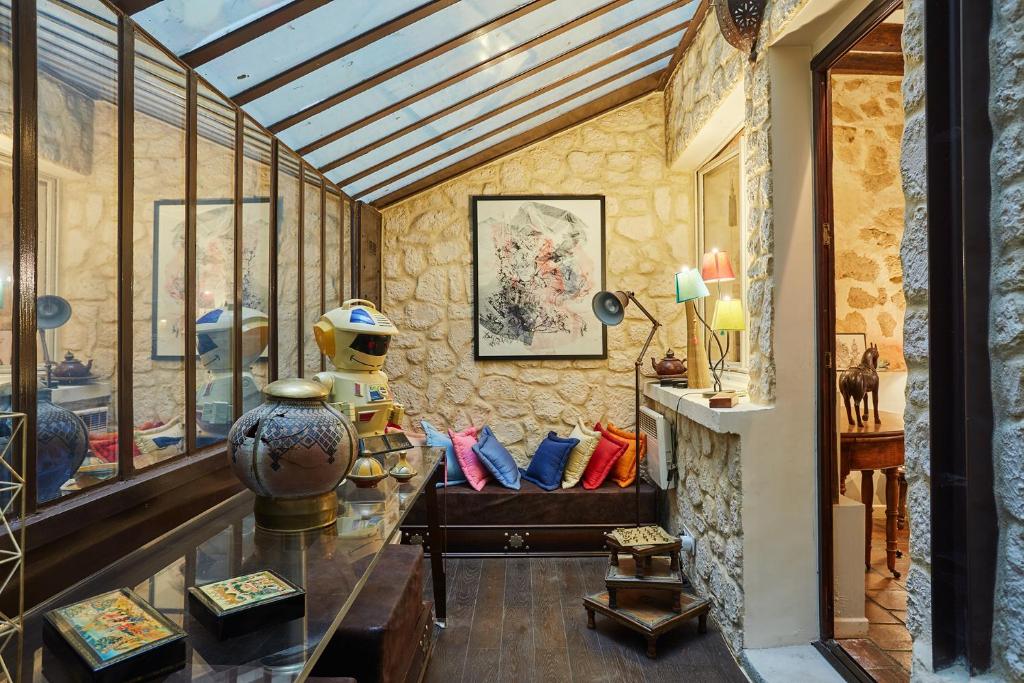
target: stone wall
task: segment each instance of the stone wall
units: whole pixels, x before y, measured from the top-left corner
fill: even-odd
[[[888,361],[890,370],[906,370],[903,354],[903,319],[905,307],[899,247],[903,232],[904,206],[899,165],[899,153],[903,124],[901,77],[840,75],[832,77],[834,236],[836,259],[836,332],[865,333],[868,343],[878,344],[881,361]]]
[[[907,576],[908,600],[908,627],[914,640],[913,673],[931,669],[931,597],[929,424],[928,401],[928,340],[927,179],[924,48],[924,0],[909,0],[905,4],[903,43],[905,71],[902,87],[905,118],[901,157],[901,169],[905,201],[904,230],[901,248],[904,293],[906,300],[904,323],[904,355],[908,372],[905,413],[905,452],[910,524],[910,544],[911,566]]]
[[[994,671],[1011,680],[1024,680],[1024,492],[1024,264],[1024,134],[1024,50],[1021,28],[1024,18],[1024,7],[1019,1],[1001,0],[993,1],[994,13],[990,43],[991,75],[990,114],[994,135],[991,174],[992,191],[991,222],[992,251],[990,348],[994,407],[994,428],[993,449],[996,499],[1000,530],[993,630],[993,651]]]
[[[608,360],[575,361],[473,361],[472,229],[470,223],[470,196],[478,194],[605,194],[607,287],[633,290],[663,326],[650,352],[685,348],[685,308],[674,301],[674,275],[683,263],[693,263],[692,176],[668,171],[665,160],[663,98],[658,92],[484,166],[384,210],[384,309],[402,331],[390,348],[386,369],[411,421],[425,417],[442,425],[488,422],[520,461],[525,461],[550,429],[565,435],[579,417],[590,423],[606,419],[628,427],[633,423],[633,361],[650,327],[630,306],[625,323],[608,331]]]
[[[695,555],[683,555],[683,569],[699,595],[709,597],[713,604],[712,613],[733,652],[738,653],[743,647],[743,616],[744,612],[743,571],[742,493],[740,439],[734,434],[719,434],[679,414],[674,414],[677,463],[679,474],[676,495],[669,497],[670,533],[679,534],[684,527],[696,535]]]
[[[743,74],[743,56],[725,41],[720,31],[714,9],[708,12],[697,33],[669,81],[665,91],[665,113],[667,130],[671,132],[666,138],[666,153],[669,164],[673,163],[701,129],[707,123],[725,95],[732,90]]]

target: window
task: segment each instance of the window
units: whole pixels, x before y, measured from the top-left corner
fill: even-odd
[[[697,171],[697,264],[701,263],[705,254],[714,252],[726,254],[735,275],[735,280],[707,283],[710,295],[701,301],[704,318],[710,326],[718,300],[739,300],[746,308],[746,248],[744,236],[744,193],[741,169],[741,136],[737,135],[717,154]],[[745,331],[716,332],[724,352],[726,369],[746,372],[748,353],[748,337]],[[718,344],[708,338],[708,357],[712,364],[723,357]]]

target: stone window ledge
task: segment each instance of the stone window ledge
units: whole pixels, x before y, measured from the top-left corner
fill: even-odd
[[[774,410],[773,406],[752,403],[748,396],[742,396],[735,407],[726,409],[710,408],[707,399],[702,396],[708,390],[694,390],[660,386],[657,382],[646,384],[644,391],[646,397],[675,413],[682,415],[717,433],[730,433],[746,437],[754,423],[771,414]],[[744,388],[740,386],[732,387],[727,380],[724,388]]]

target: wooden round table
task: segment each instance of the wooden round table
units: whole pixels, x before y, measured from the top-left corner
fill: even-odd
[[[858,469],[861,473],[861,501],[865,506],[865,566],[870,569],[870,561],[872,534],[872,509],[874,493],[873,475],[875,470],[882,470],[886,478],[886,542],[887,568],[898,579],[901,573],[895,569],[895,561],[898,554],[896,535],[902,495],[900,483],[899,469],[904,463],[904,424],[902,415],[879,411],[881,424],[875,424],[873,410],[862,427],[848,424],[844,412],[840,410],[840,490],[845,494],[845,482],[851,471]]]

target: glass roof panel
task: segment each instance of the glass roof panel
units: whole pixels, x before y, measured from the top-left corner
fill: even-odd
[[[430,123],[408,133],[342,166],[353,173],[428,139],[515,100],[586,69],[590,65],[613,56],[661,33],[662,27],[656,22],[650,22],[527,77],[518,82],[462,107]],[[478,91],[468,90],[466,82],[461,82],[388,117],[384,118],[361,129],[355,134],[347,136],[310,153],[307,157],[314,165],[321,166],[427,117],[448,106],[462,100]],[[623,68],[666,50],[675,49],[681,37],[681,32],[676,32],[641,49],[635,60],[624,64]]]
[[[37,28],[40,68],[54,74],[59,80],[75,85],[91,98],[116,102],[117,67],[116,16],[98,0],[78,0],[75,5],[52,2],[40,3]]]
[[[320,101],[342,90],[388,69],[420,53],[442,44],[463,33],[526,4],[529,0],[463,0],[350,54],[344,59],[332,62],[247,105],[255,117],[269,125],[309,105]],[[433,65],[432,69],[440,69],[442,64],[460,65],[464,68],[510,46],[507,38],[496,39],[492,32],[445,54],[418,68]],[[544,21],[550,22],[553,18],[544,11],[561,4],[553,4],[531,13],[503,27],[502,31],[516,25],[522,30],[545,30]],[[589,6],[602,0],[571,0]],[[440,79],[431,72],[428,83]]]
[[[373,192],[359,198],[364,201],[371,202],[465,159],[490,148],[502,141],[528,131],[540,125],[602,96],[615,91],[635,81],[663,70],[671,59],[667,57],[662,60],[596,89],[582,93],[577,97],[557,107],[550,109],[515,126],[495,136],[483,140],[471,146],[390,183]],[[359,187],[371,187],[374,183],[368,178],[364,181],[342,189],[353,196],[358,196]]]
[[[627,24],[633,20],[665,6],[671,0],[637,0],[621,7],[466,78],[414,104],[410,107],[371,124],[373,130],[361,129],[357,137],[361,146],[386,135],[421,117],[426,116],[495,84],[554,58]],[[379,111],[468,66],[443,74],[434,64],[443,60],[434,60],[397,78],[393,79],[314,116],[283,132],[281,138],[298,149],[375,111]],[[692,13],[692,6],[666,14],[628,32],[637,42],[657,33],[679,25]],[[594,61],[615,53],[614,46],[605,42],[592,52],[590,59]],[[345,149],[335,146],[335,151],[323,164],[356,148]]]
[[[422,4],[422,0],[348,0],[344,2],[331,2],[200,67],[198,71],[215,85],[232,95],[263,81],[396,17]],[[371,67],[361,67],[362,63],[390,66],[446,40],[515,6],[524,4],[526,0],[462,0],[330,64],[335,71],[350,69],[362,73]],[[263,122],[272,123],[270,116],[257,107],[249,109]],[[291,113],[300,107],[297,100],[285,113]],[[282,88],[273,94],[279,94],[289,88]]]
[[[455,127],[486,115],[498,107],[521,98],[527,98],[545,86],[557,81],[563,66],[571,73],[579,71],[581,66],[597,61],[585,53],[554,68],[526,79],[509,88],[470,105],[384,145],[337,168],[340,178],[347,178],[361,171],[438,137],[444,136],[449,149],[465,141],[462,135],[469,133],[469,139],[492,127],[491,121],[507,122],[541,106],[545,106],[593,84],[674,49],[678,44],[681,34],[674,34],[637,51],[624,56],[540,95],[526,101],[454,135],[446,135]],[[514,115],[505,117],[510,112]]]
[[[280,7],[289,4],[292,0],[224,0],[199,2],[195,0],[164,0],[134,15],[133,19],[143,28],[176,54],[181,55],[251,22]]]

